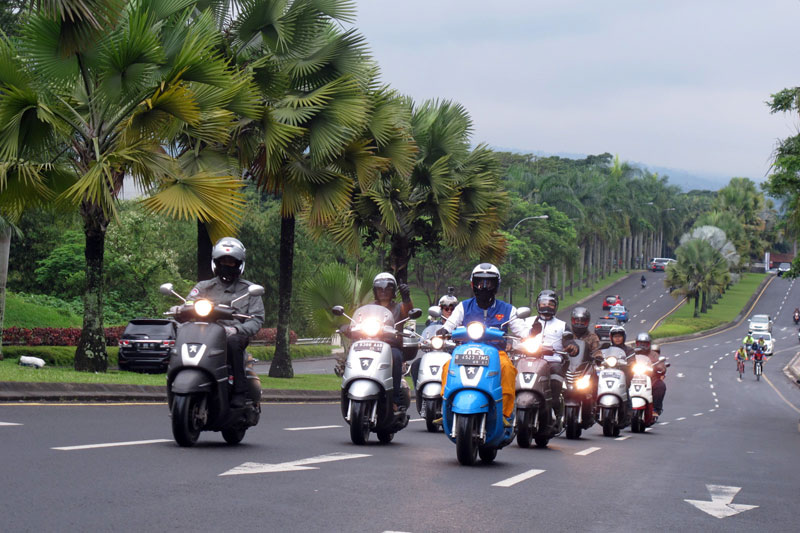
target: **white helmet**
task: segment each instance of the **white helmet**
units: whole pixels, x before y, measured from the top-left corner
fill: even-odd
[[[397,285],[396,279],[390,272],[383,272],[376,275],[373,281],[373,294],[376,300],[378,300],[378,290],[387,289],[391,289],[391,295],[390,299],[394,298]]]
[[[475,278],[496,278],[498,283],[496,284],[499,286],[501,279],[500,272],[498,268],[494,265],[489,263],[479,263],[473,270],[470,277],[470,281],[474,282]]]
[[[450,293],[446,295],[442,296],[438,302],[439,307],[446,306],[450,306],[455,307],[458,302],[458,298]]]
[[[235,279],[242,275],[245,267],[246,250],[242,243],[238,239],[230,237],[224,237],[217,242],[212,249],[211,260],[212,271],[215,275],[220,277],[227,281]],[[231,269],[217,263],[222,257],[232,257],[238,264]]]

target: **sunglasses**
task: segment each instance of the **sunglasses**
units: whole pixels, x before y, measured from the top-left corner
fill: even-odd
[[[452,311],[456,307],[453,305],[443,305],[445,306],[440,306],[442,310]]]

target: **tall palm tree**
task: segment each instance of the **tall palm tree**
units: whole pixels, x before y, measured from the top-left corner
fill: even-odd
[[[369,57],[363,37],[352,30],[342,32],[338,23],[352,21],[356,5],[350,0],[317,1],[313,0],[254,0],[244,4],[231,26],[230,52],[238,66],[253,72],[259,90],[260,112],[258,119],[240,121],[231,150],[262,189],[280,195],[282,200],[278,319],[275,357],[270,368],[270,377],[291,377],[293,373],[288,348],[296,217],[302,216],[309,225],[319,231],[348,208],[356,182],[368,183],[392,161],[384,153],[410,158],[410,145],[405,138],[402,115],[396,113],[390,92],[377,83],[377,69]]]
[[[193,0],[96,0],[90,3],[77,0],[37,3],[20,28],[20,39],[0,39],[0,159],[6,162],[0,191],[13,190],[18,183],[45,187],[47,176],[73,182],[56,200],[77,206],[84,222],[86,270],[83,329],[75,357],[76,370],[105,371],[107,364],[103,326],[103,257],[106,229],[113,219],[124,178],[131,177],[141,189],[153,195],[146,203],[154,209],[230,225],[235,221],[241,201],[236,191],[239,182],[231,176],[199,175],[187,176],[165,148],[184,127],[204,131],[208,139],[217,139],[233,124],[224,124],[225,118],[207,125],[203,122],[236,98],[231,95],[209,97],[209,92],[242,84],[241,75],[229,68],[216,49],[222,40],[209,12],[199,13]]]
[[[704,302],[702,312],[706,312],[705,298],[709,293],[721,289],[729,280],[729,274],[725,258],[706,241],[701,239],[693,239],[685,241],[676,251],[677,262],[667,268],[665,279],[665,286],[674,288],[673,296],[686,296],[694,299],[694,317],[697,318],[701,312],[700,303],[701,297]]]

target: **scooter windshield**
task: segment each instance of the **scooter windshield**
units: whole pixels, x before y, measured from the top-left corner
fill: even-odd
[[[442,327],[441,324],[431,324],[422,331],[421,336],[421,341],[429,340],[433,337],[436,336],[436,332]]]
[[[617,365],[623,365],[627,364],[627,356],[624,350],[618,347],[612,346],[613,347],[606,348],[600,351],[603,355],[604,359],[609,359],[607,358],[614,357],[617,361]]]
[[[369,304],[358,308],[353,315],[352,325],[362,324],[367,321],[376,321],[382,325],[389,325],[394,326],[394,316],[388,309],[382,306],[373,304]]]

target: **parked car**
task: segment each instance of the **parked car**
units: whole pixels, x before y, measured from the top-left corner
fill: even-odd
[[[624,305],[615,305],[610,308],[608,315],[614,318],[623,323],[628,321],[628,313]]]
[[[765,355],[772,356],[774,351],[774,340],[770,333],[764,332],[754,332],[752,336],[757,342],[759,338],[764,338],[766,347],[765,352],[764,350]]]
[[[667,265],[671,263],[678,262],[674,259],[670,258],[663,258],[658,257],[650,259],[649,266],[653,272],[660,271],[664,271]]]
[[[120,370],[128,370],[144,372],[166,372],[169,361],[170,353],[175,344],[176,332],[176,324],[173,320],[161,319],[146,319],[142,318],[130,320],[119,340],[118,366]]]
[[[603,301],[602,305],[602,309],[605,311],[609,310],[612,306],[616,304],[619,299],[620,304],[623,300],[617,295],[607,295]]]
[[[601,341],[606,340],[604,341],[610,340],[609,332],[612,327],[619,324],[618,320],[610,316],[605,316],[603,317],[599,317],[595,325],[595,333]]]
[[[785,272],[788,272],[791,268],[791,264],[789,263],[783,262],[785,263],[780,263],[777,269],[777,274],[778,276],[782,276]]]
[[[749,329],[754,332],[767,332],[771,333],[773,324],[770,316],[766,314],[757,314],[752,316],[749,321]]]

